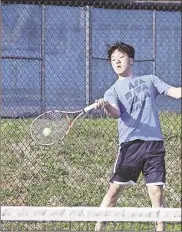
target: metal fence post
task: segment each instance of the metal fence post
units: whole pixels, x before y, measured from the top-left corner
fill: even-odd
[[[86,68],[86,101],[86,105],[89,105],[91,100],[91,81],[92,75],[91,70],[92,52],[92,45],[91,38],[92,34],[91,29],[91,11],[90,6],[86,6],[85,9],[85,40],[86,58],[85,62]]]
[[[45,110],[46,106],[45,107],[46,93],[46,88],[45,71],[45,5],[42,5],[42,9],[41,14],[42,14],[41,23],[41,71],[40,75],[41,87],[41,97],[40,101],[41,107],[41,112],[42,114]]]
[[[156,10],[154,10],[153,13],[153,74],[156,75]]]

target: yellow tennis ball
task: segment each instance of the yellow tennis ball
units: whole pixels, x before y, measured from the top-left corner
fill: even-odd
[[[51,128],[44,128],[43,133],[43,135],[47,137],[48,136],[50,136],[52,132]]]

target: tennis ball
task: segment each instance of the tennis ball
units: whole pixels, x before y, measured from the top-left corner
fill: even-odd
[[[43,133],[43,135],[47,137],[48,136],[50,136],[52,132],[51,128],[44,128]]]

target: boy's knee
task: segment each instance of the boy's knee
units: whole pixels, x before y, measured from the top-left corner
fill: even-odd
[[[163,185],[150,185],[152,186],[148,186],[148,190],[149,194],[154,196],[157,195],[163,195]]]
[[[123,189],[123,187],[119,185],[113,184],[111,184],[108,190],[107,194],[108,200],[109,198],[111,202],[112,201],[117,200],[120,196]]]
[[[163,195],[163,186],[150,186],[150,188],[148,188],[148,190],[152,203],[153,207],[163,207],[164,202]]]

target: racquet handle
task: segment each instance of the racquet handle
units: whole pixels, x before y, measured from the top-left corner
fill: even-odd
[[[83,109],[83,112],[87,112],[93,109],[96,109],[98,103],[94,103],[88,106]],[[105,103],[108,102],[104,99],[103,99]]]
[[[88,106],[83,109],[84,112],[87,112],[91,110],[96,108],[97,103],[94,103]]]

